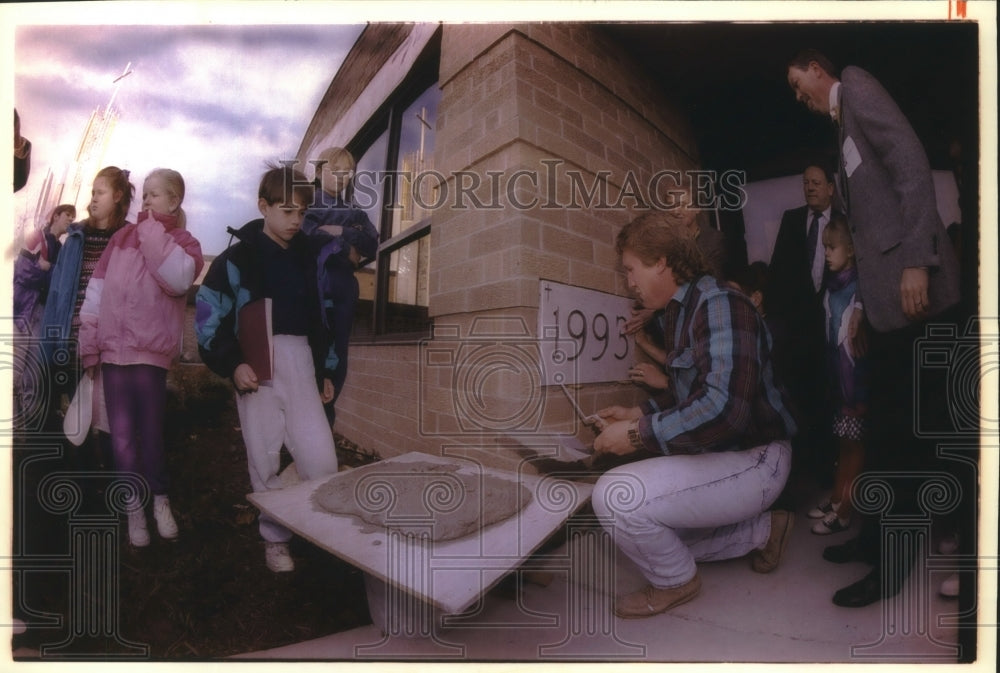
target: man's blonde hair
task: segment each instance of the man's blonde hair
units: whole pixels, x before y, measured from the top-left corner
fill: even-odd
[[[625,225],[619,233],[616,240],[616,250],[619,256],[627,249],[635,255],[645,264],[651,265],[664,258],[667,266],[672,270],[676,281],[680,283],[688,282],[699,276],[709,273],[708,266],[695,240],[681,223],[663,211],[654,211],[642,215]]]

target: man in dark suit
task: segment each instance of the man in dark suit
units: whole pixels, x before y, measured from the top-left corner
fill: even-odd
[[[856,67],[846,67],[839,78],[829,60],[816,50],[805,50],[788,64],[787,79],[797,99],[816,114],[829,115],[838,128],[839,167],[836,185],[852,230],[864,317],[872,329],[867,341],[871,375],[865,478],[880,478],[891,488],[892,499],[882,517],[926,516],[917,493],[947,466],[934,459],[934,444],[916,439],[914,407],[925,413],[946,412],[947,397],[942,387],[936,405],[914,404],[929,398],[927,389],[916,390],[914,372],[917,341],[927,335],[926,322],[950,322],[954,329],[959,292],[959,274],[956,256],[938,213],[929,163],[921,142],[894,100],[872,75]],[[879,521],[867,519],[857,539],[825,549],[823,557],[836,563],[863,559],[876,567],[865,577],[835,593],[834,604],[858,608],[899,592],[919,550],[897,542],[898,549],[889,549]]]
[[[803,188],[806,205],[787,211],[783,214],[768,272],[768,290],[763,300],[773,327],[773,355],[782,380],[788,388],[796,408],[799,432],[793,443],[797,470],[828,484],[833,474],[833,447],[828,400],[828,379],[824,348],[824,314],[822,294],[825,263],[822,234],[832,215],[839,214],[832,205],[835,188],[832,171],[815,163],[807,167],[803,174]]]

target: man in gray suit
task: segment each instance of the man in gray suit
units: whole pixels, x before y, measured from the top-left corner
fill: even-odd
[[[864,318],[872,329],[868,339],[868,355],[872,368],[865,471],[883,476],[893,488],[892,515],[921,515],[918,499],[920,470],[940,471],[943,466],[933,460],[934,446],[915,437],[915,394],[923,400],[929,391],[915,386],[915,344],[927,335],[926,322],[949,322],[954,326],[959,298],[959,275],[957,259],[938,213],[930,165],[920,140],[893,99],[872,75],[856,67],[846,67],[839,78],[829,60],[817,50],[805,50],[791,60],[786,74],[795,97],[816,114],[829,115],[838,128],[839,167],[836,188],[848,217],[854,244]],[[897,593],[915,560],[915,551],[883,550],[883,534],[877,521],[866,520],[857,539],[824,550],[824,558],[837,563],[863,559],[876,567],[867,577],[838,591],[832,599],[837,606],[860,607]],[[920,406],[921,414],[937,411],[946,415],[945,390],[940,391],[935,410]],[[852,330],[861,329],[852,320]]]

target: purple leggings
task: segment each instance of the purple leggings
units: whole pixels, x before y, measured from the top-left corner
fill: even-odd
[[[166,369],[150,365],[132,365],[124,366],[104,364],[102,370],[104,391],[116,471],[137,473],[146,480],[152,495],[166,495],[168,480],[163,434],[166,399]]]

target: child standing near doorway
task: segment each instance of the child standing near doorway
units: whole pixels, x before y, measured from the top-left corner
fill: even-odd
[[[317,280],[322,308],[323,324],[332,337],[338,361],[333,377],[334,397],[324,408],[331,426],[335,421],[335,403],[341,392],[347,376],[349,346],[355,311],[359,296],[359,284],[354,272],[363,264],[375,257],[380,235],[365,212],[353,203],[353,194],[356,163],[352,154],[344,148],[332,147],[322,151],[318,159],[324,163],[317,167],[317,193],[319,204],[307,210],[302,223],[302,231],[319,250],[317,261]]]

